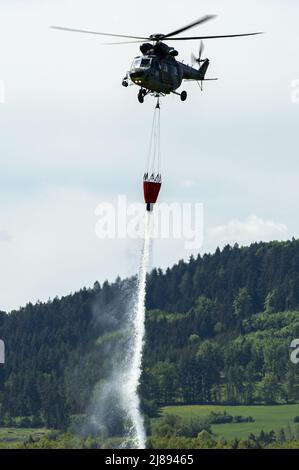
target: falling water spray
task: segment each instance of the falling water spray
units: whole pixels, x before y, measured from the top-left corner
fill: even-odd
[[[127,369],[123,376],[123,382],[122,393],[123,403],[130,425],[127,434],[126,444],[133,448],[142,449],[146,448],[146,436],[143,417],[140,410],[140,400],[138,394],[138,389],[141,373],[142,357],[145,329],[145,305],[146,283],[146,277],[149,267],[151,251],[151,213],[146,213],[145,226],[145,233],[137,283],[137,290],[131,315],[130,322],[132,327],[130,347],[127,364]]]
[[[147,171],[144,175],[143,187],[146,206],[143,244],[137,282],[134,286],[132,296],[132,283],[122,285],[122,292],[120,297],[128,295],[126,302],[120,303],[120,299],[113,299],[118,303],[115,307],[116,311],[122,310],[122,317],[117,316],[117,324],[120,335],[112,338],[109,354],[110,369],[111,373],[99,386],[98,390],[95,390],[94,399],[90,408],[91,412],[89,421],[92,429],[99,434],[120,439],[115,445],[123,448],[144,449],[146,445],[146,434],[143,417],[141,412],[138,391],[142,370],[142,359],[145,330],[145,302],[147,273],[150,267],[153,223],[153,209],[158,197],[161,186],[160,159],[160,105],[158,99],[154,114],[150,143]],[[99,317],[103,320],[103,311]],[[108,318],[113,317],[109,311]]]

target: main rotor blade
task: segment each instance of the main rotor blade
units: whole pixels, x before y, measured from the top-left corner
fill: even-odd
[[[144,42],[144,40],[138,40],[136,41],[127,41],[117,42],[107,43],[103,43],[103,45],[113,45],[130,44],[140,44]]]
[[[165,35],[163,39],[165,39],[179,34],[198,25],[202,24],[216,17],[218,15],[207,15],[193,22],[188,25]]]
[[[207,39],[227,38],[237,37],[250,36],[251,36],[263,34],[263,32],[257,32],[253,33],[238,34],[228,35],[220,35],[214,36],[186,37],[170,38],[166,38],[167,41],[184,40],[195,40],[202,39],[200,40]]]
[[[204,50],[204,44],[202,40],[201,39],[199,50],[199,59],[200,61]]]
[[[142,37],[130,36],[126,35],[114,34],[98,32],[86,30],[77,29],[64,27],[56,26],[50,26],[51,29],[62,30],[64,31],[75,32],[90,34],[105,36],[116,37],[126,38],[131,39],[135,39],[146,40],[149,38]]]

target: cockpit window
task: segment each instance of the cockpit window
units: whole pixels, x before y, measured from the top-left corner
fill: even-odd
[[[132,68],[136,68],[140,67],[141,59],[142,58],[135,58],[132,65]]]
[[[149,68],[151,64],[151,59],[143,58],[135,58],[133,62],[132,67],[133,69],[140,68]]]
[[[151,59],[142,59],[141,63],[141,67],[143,68],[147,68],[149,67],[151,63]]]

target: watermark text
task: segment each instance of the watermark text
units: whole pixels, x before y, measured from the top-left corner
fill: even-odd
[[[152,222],[151,227],[151,238],[155,239],[170,240],[183,240],[185,250],[195,250],[201,248],[203,241],[203,203],[172,203],[170,204],[162,203],[154,205],[153,211],[151,215]],[[139,203],[128,203],[126,196],[120,195],[117,200],[116,204],[104,202],[99,204],[96,208],[95,213],[98,217],[95,229],[97,237],[101,239],[139,239],[144,237],[145,229],[145,204]]]
[[[299,363],[299,339],[294,339],[292,342],[290,347],[293,349],[292,353],[290,358],[292,363],[296,365]]]
[[[5,362],[5,345],[3,340],[0,340],[0,364],[4,364]]]
[[[0,104],[4,104],[5,102],[5,84],[4,80],[0,80]]]
[[[291,82],[291,89],[292,87],[291,94],[291,102],[294,104],[298,104],[299,102],[299,79],[296,79]]]

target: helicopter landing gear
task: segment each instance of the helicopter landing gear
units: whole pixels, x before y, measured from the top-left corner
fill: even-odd
[[[180,93],[177,92],[175,91],[170,92],[176,95],[180,96],[180,98],[182,102],[186,101],[187,97],[187,92],[185,91],[183,91]]]
[[[141,89],[138,94],[138,99],[139,103],[143,104],[144,102],[144,95]]]
[[[123,78],[122,82],[122,86],[127,87],[129,86],[129,76],[128,74]]]
[[[187,93],[186,91],[182,91],[181,95],[180,96],[182,102],[186,101],[187,97]]]
[[[144,99],[147,94],[147,91],[146,90],[141,88],[139,91],[138,95],[138,99],[139,103],[142,103],[140,104],[144,103]]]

